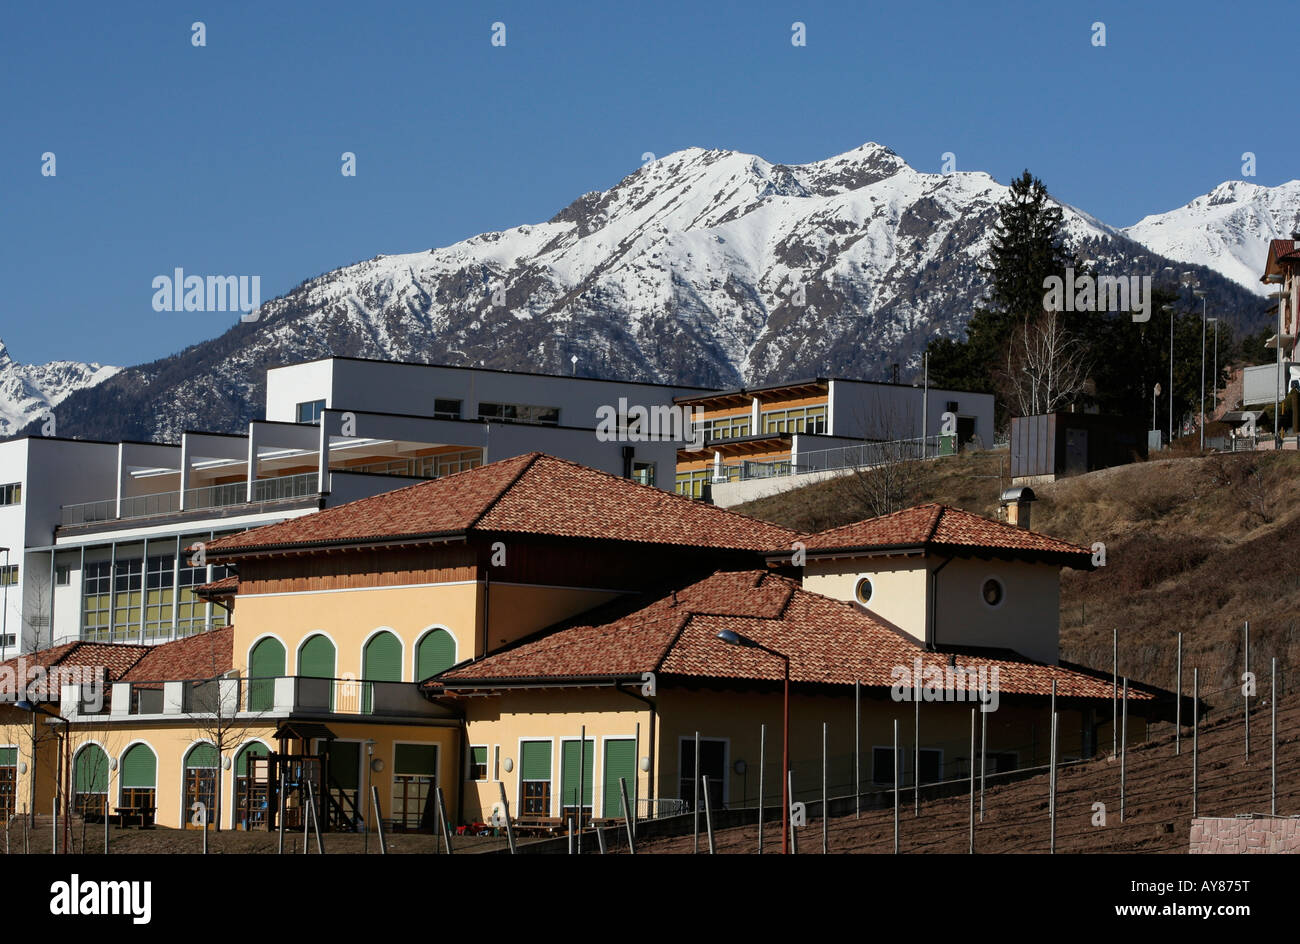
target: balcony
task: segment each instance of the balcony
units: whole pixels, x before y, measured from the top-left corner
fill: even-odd
[[[267,678],[231,678],[159,681],[118,682],[112,685],[111,716],[164,716],[221,718],[296,717],[347,715],[382,717],[433,717],[439,714],[437,707],[425,698],[416,683],[372,681],[292,676]]]
[[[119,515],[117,499],[111,499],[61,506],[61,526],[72,527],[107,521],[145,518],[244,505],[253,505],[306,498],[318,494],[318,473],[312,472],[257,480],[253,484],[253,502],[247,502],[247,483],[239,482],[186,489],[183,510],[180,491],[173,491],[121,498]]]

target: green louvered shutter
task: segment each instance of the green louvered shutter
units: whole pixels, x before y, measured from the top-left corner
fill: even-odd
[[[577,739],[563,742],[562,755],[561,788],[561,807],[572,807],[576,805],[578,786],[578,767],[580,751],[580,742]],[[592,797],[595,745],[594,739],[587,739],[585,749],[582,756],[582,803],[583,807],[591,805]]]
[[[74,767],[75,792],[80,793],[107,793],[108,760],[102,749],[94,745],[85,748],[77,754]]]
[[[124,756],[121,763],[121,786],[125,788],[154,788],[156,784],[156,757],[150,748],[142,744],[136,744],[130,748]]]
[[[444,630],[438,629],[429,633],[421,640],[417,656],[417,681],[423,681],[449,668],[455,663],[455,644],[452,635]]]
[[[249,710],[254,711],[264,711],[272,708],[274,697],[274,678],[286,675],[286,656],[284,647],[277,639],[265,638],[254,647],[250,657],[249,676]]]
[[[620,778],[625,778],[628,786],[628,803],[634,803],[634,787],[636,772],[636,744],[634,739],[606,740],[603,774],[603,816],[608,817],[623,817]]]
[[[0,748],[0,766],[16,766],[17,762],[17,748],[13,747]]]
[[[365,679],[373,681],[401,681],[401,643],[393,633],[382,632],[371,639],[366,645],[363,674]]]
[[[313,635],[302,648],[299,659],[298,676],[333,679],[335,671],[335,647],[329,639],[322,635]]]
[[[236,765],[237,776],[248,776],[249,759],[253,757],[267,757],[268,750],[265,745],[258,743],[253,743],[244,747],[238,754]],[[146,784],[150,786],[153,784]]]
[[[186,756],[185,765],[187,769],[204,768],[218,768],[218,761],[216,749],[212,744],[201,743],[194,746]]]
[[[395,746],[394,767],[394,774],[436,777],[436,745],[399,744]]]
[[[524,741],[521,748],[520,775],[522,780],[549,781],[551,777],[551,742],[537,741]]]
[[[488,749],[486,746],[476,746],[471,748],[471,762],[470,779],[474,779],[476,771],[480,768],[485,772],[487,767]],[[485,775],[483,779],[487,779]]]

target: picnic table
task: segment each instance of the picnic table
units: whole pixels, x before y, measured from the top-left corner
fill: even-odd
[[[133,806],[131,807],[118,807],[115,811],[119,821],[119,825],[123,828],[129,828],[131,820],[138,820],[140,829],[152,829],[155,824],[156,806]]]

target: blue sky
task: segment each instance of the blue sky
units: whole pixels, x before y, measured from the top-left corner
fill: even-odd
[[[441,246],[477,233],[548,218],[582,192],[609,187],[638,167],[643,155],[694,146],[738,149],[788,164],[822,159],[872,140],[889,145],[918,170],[939,171],[942,153],[954,152],[958,170],[985,170],[1004,183],[1027,166],[1058,196],[1117,226],[1175,207],[1240,174],[1243,151],[1257,154],[1257,184],[1274,185],[1300,175],[1300,128],[1293,111],[1296,73],[1281,42],[1294,32],[1294,5],[1181,3],[1001,3],[654,2],[630,4],[546,2],[127,2],[7,6],[0,38],[0,336],[25,363],[68,358],[126,365],[148,361],[223,332],[235,315],[153,311],[151,280],[180,266],[190,273],[261,275],[264,300],[330,269],[372,256]],[[344,151],[356,153],[357,176],[339,173]],[[57,177],[41,176],[43,153],[56,154]],[[192,22],[205,23],[207,46],[191,45]],[[807,46],[791,45],[793,22],[806,24]],[[506,46],[490,44],[496,21],[506,23]],[[1106,47],[1091,43],[1095,21],[1106,24]]]

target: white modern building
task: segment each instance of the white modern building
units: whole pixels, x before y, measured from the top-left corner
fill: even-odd
[[[624,406],[664,407],[700,388],[334,357],[268,370],[265,419],[250,422],[244,434],[186,431],[179,443],[103,442],[32,437],[0,443],[0,549],[0,578],[4,621],[0,636],[0,658],[70,640],[161,642],[226,623],[226,610],[194,589],[224,576],[224,571],[188,557],[183,549],[221,535],[275,522],[519,454],[540,451],[665,489],[673,485],[678,443],[597,436],[599,410]]]

